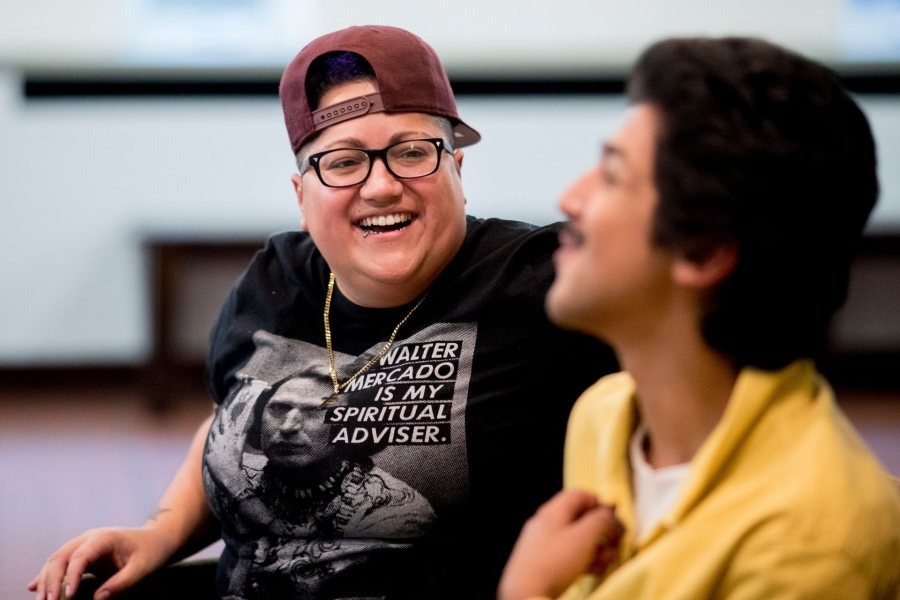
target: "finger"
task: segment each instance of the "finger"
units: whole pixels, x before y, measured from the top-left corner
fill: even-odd
[[[60,593],[65,572],[68,565],[69,554],[68,547],[71,544],[67,544],[49,557],[42,571],[38,585],[38,598],[57,599],[61,597]]]
[[[545,513],[545,517],[558,521],[568,522],[578,518],[581,515],[597,507],[598,503],[597,497],[593,494],[584,490],[574,489],[569,489],[559,492],[540,508],[539,511]]]
[[[617,546],[620,534],[616,526],[616,521],[609,508],[599,505],[593,509],[584,513],[571,524],[571,534],[581,540],[589,541],[596,546]]]
[[[49,575],[48,574],[49,570],[47,565],[45,565],[38,580],[36,597],[40,600],[58,598],[59,594],[58,592],[59,588],[58,584],[54,585],[55,578]]]
[[[133,586],[141,577],[140,569],[136,562],[132,560],[124,565],[121,569],[100,586],[94,596],[95,600],[102,600],[120,593]]]
[[[44,565],[36,579],[36,585],[34,590],[29,590],[36,592],[36,597],[38,600],[42,600],[45,598],[46,584],[45,586],[46,576],[46,565]]]
[[[625,530],[624,526],[615,513],[615,506],[605,505],[601,505],[597,508],[604,525],[599,544],[605,544],[613,546],[617,546],[623,535]]]
[[[29,591],[37,592],[37,598],[42,599],[47,598],[51,593],[54,598],[60,598],[60,589],[63,577],[68,564],[69,557],[83,542],[85,535],[83,534],[66,542],[50,556],[42,567],[38,575],[29,585]]]
[[[598,549],[590,568],[590,572],[599,575],[603,575],[608,570],[610,565],[614,562],[618,555],[618,549],[609,546]]]
[[[81,578],[85,573],[90,565],[95,563],[104,556],[112,553],[113,549],[112,542],[102,541],[98,541],[96,538],[83,544],[76,549],[69,558],[69,563],[63,578],[67,596],[73,596],[78,589],[78,586],[81,582]]]

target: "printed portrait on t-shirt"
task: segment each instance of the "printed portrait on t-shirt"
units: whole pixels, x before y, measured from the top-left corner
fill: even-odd
[[[285,597],[305,594],[340,595],[342,582],[361,577],[379,578],[379,557],[409,549],[415,541],[428,535],[440,514],[465,495],[468,484],[465,431],[465,411],[476,334],[474,324],[437,324],[396,342],[382,358],[349,382],[340,394],[334,394],[327,351],[320,346],[259,331],[253,335],[255,350],[225,401],[218,407],[205,450],[204,479],[215,513],[227,516],[225,561],[230,567],[229,584],[232,597]],[[356,357],[335,352],[335,369],[346,377],[356,372],[380,349],[381,343]]]

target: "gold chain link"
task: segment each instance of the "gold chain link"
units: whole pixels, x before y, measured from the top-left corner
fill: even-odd
[[[323,400],[328,401],[334,398],[348,385],[360,375],[364,373],[386,354],[393,344],[400,329],[427,297],[427,293],[421,298],[394,328],[383,347],[358,370],[343,383],[339,383],[334,363],[334,355],[332,345],[332,337],[330,327],[330,310],[335,282],[335,275],[330,272],[323,316],[326,344],[329,360],[329,372],[333,386],[334,394]]]

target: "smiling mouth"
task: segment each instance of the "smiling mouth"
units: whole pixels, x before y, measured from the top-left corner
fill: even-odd
[[[367,217],[357,222],[356,225],[362,229],[366,235],[384,233],[403,229],[410,225],[414,218],[413,213],[395,213],[395,214]]]

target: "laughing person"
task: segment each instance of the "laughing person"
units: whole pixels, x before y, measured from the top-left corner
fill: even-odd
[[[503,576],[500,600],[555,597],[596,600],[725,599],[895,599],[900,581],[900,498],[893,484],[838,408],[829,385],[814,369],[830,318],[846,297],[849,266],[878,192],[874,144],[866,118],[832,73],[809,60],[762,41],[743,39],[674,39],[652,46],[639,60],[628,89],[633,105],[619,130],[605,143],[600,163],[576,182],[560,201],[569,223],[556,256],[557,275],[547,298],[547,311],[555,323],[610,341],[625,371],[602,379],[579,399],[571,415],[566,443],[565,490],[540,509],[524,528]]]
[[[479,141],[479,134],[460,119],[447,75],[432,48],[411,33],[391,27],[365,26],[335,32],[311,41],[286,68],[279,91],[297,172],[292,178],[304,230],[273,236],[236,285],[212,334],[208,367],[215,412],[198,430],[185,462],[160,502],[160,511],[141,528],[92,530],[65,544],[48,560],[29,588],[40,598],[58,599],[64,589],[74,593],[84,572],[112,564],[113,576],[100,582],[97,598],[123,591],[153,571],[222,537],[226,545],[218,564],[218,593],[225,598],[259,598],[276,589],[280,598],[491,598],[522,521],[561,486],[562,443],[568,410],[582,389],[616,367],[608,348],[588,336],[558,331],[544,317],[543,298],[550,284],[558,227],[468,217],[462,186],[463,147]],[[259,400],[285,380],[280,405],[308,410],[304,425],[318,432],[310,440],[270,443],[247,431]],[[359,462],[358,440],[381,440],[370,459]],[[373,485],[349,494],[328,494],[355,483]],[[265,475],[277,471],[286,498],[277,498],[278,486]],[[316,456],[316,486],[310,486],[310,456]],[[266,432],[286,431],[293,422],[277,426],[274,416]]]

